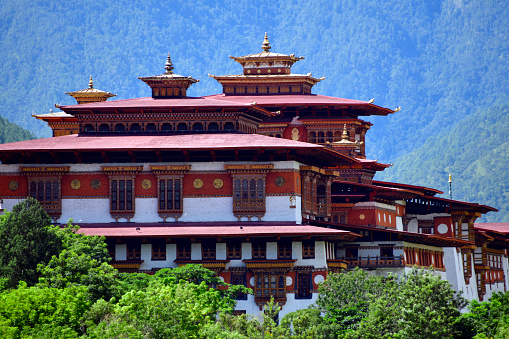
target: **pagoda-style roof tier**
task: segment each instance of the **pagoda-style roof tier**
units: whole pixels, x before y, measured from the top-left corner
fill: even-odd
[[[465,211],[484,214],[490,212],[497,212],[498,210],[490,206],[480,204],[448,199],[424,195],[410,199],[406,199],[406,209],[407,215],[420,214],[439,213],[444,212],[448,213],[456,211]]]
[[[352,232],[347,231],[307,225],[301,225],[293,223],[277,222],[227,222],[185,223],[179,222],[177,223],[128,223],[81,224],[78,232],[88,235],[96,235],[108,237],[123,238],[157,237],[176,238],[184,238],[195,237],[205,238],[210,237],[214,238],[275,237],[302,237],[302,239],[306,239],[310,237],[321,237],[334,238],[337,240],[350,241],[360,237]]]
[[[295,54],[288,55],[279,53],[270,52],[271,47],[268,38],[267,33],[265,33],[264,40],[262,44],[262,50],[261,52],[238,57],[230,56],[230,58],[241,64],[244,70],[245,75],[252,74],[250,75],[263,74],[273,74],[277,76],[291,73],[291,68],[294,63],[300,60],[304,59],[304,57],[296,57]]]
[[[33,115],[36,119],[48,122],[51,121],[77,121],[76,117],[70,114],[61,111],[57,112],[53,112],[41,114]]]
[[[23,141],[0,145],[0,160],[4,163],[39,163],[110,162],[140,162],[225,161],[262,161],[295,160],[305,164],[315,165],[323,167],[334,166],[341,168],[353,168],[362,167],[362,163],[357,159],[349,157],[331,149],[318,145],[279,138],[275,138],[256,134],[236,134],[222,133],[217,134],[155,135],[127,135],[107,136],[85,135],[69,135],[42,139]]]
[[[168,52],[167,60],[165,64],[165,73],[160,75],[144,77],[140,77],[138,78],[151,87],[152,91],[152,97],[156,99],[173,98],[186,97],[187,90],[193,83],[200,82],[190,76],[184,76],[172,73],[174,68],[169,54]]]
[[[202,97],[207,99],[239,104],[256,103],[256,105],[264,108],[270,111],[285,110],[292,108],[303,110],[317,110],[322,109],[330,112],[331,116],[338,115],[343,117],[343,110],[349,110],[356,116],[369,116],[373,115],[386,116],[395,112],[394,110],[378,106],[365,101],[310,94],[312,95],[258,95],[254,96],[249,94],[244,95],[228,96],[221,94]],[[310,114],[308,118],[316,118]],[[307,118],[301,115],[299,119]]]
[[[474,226],[475,229],[478,230],[506,235],[509,235],[509,223],[475,223]]]
[[[379,181],[375,180],[374,179],[373,184],[380,186],[407,189],[420,192],[428,196],[434,196],[437,194],[443,194],[443,192],[439,190],[432,188],[422,186],[412,185],[400,183],[391,182]]]
[[[379,186],[370,184],[354,183],[346,181],[336,180],[333,183],[332,198],[342,199],[343,198],[367,200],[371,197],[386,200],[398,200],[411,199],[417,196],[424,196],[421,192],[400,188],[395,188]]]
[[[81,104],[95,102],[102,102],[107,100],[109,98],[117,95],[97,89],[93,87],[93,83],[92,76],[90,76],[89,84],[88,88],[72,92],[64,92],[77,100],[78,104]]]

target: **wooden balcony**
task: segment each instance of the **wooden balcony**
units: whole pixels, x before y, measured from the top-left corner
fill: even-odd
[[[382,268],[401,267],[405,266],[403,254],[399,256],[389,257],[369,256],[361,257],[363,256],[355,257],[344,257],[340,259],[344,260],[348,262],[348,268],[354,268],[356,267],[370,269]]]
[[[114,260],[109,262],[110,266],[111,265],[120,272],[131,273],[138,271],[138,270],[143,262],[143,260],[125,260],[120,261]]]

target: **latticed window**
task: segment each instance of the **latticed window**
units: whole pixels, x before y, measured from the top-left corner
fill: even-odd
[[[247,287],[247,283],[246,274],[245,272],[243,273],[233,273],[232,275],[231,284],[234,285],[239,285]],[[247,300],[247,294],[243,293],[239,293],[236,299],[239,300]]]
[[[242,259],[241,245],[241,241],[230,241],[226,243],[227,247],[227,259],[232,260],[238,259]]]
[[[312,297],[311,292],[312,288],[312,284],[311,273],[303,273],[299,272],[298,274],[297,272],[297,298],[302,299],[309,299]]]
[[[169,179],[165,178],[163,179],[159,179],[159,194],[158,198],[159,202],[158,204],[159,212],[182,211],[182,185],[181,187],[182,182],[180,178],[173,178]]]
[[[127,245],[127,260],[141,260],[141,244],[138,242],[129,242]]]
[[[166,241],[163,239],[154,239],[152,242],[152,260],[166,260]]]
[[[292,259],[292,242],[290,241],[282,241],[278,243],[278,259]]]
[[[252,259],[265,259],[266,257],[266,242],[258,241],[252,243]]]
[[[234,211],[243,211],[247,212],[251,211],[256,212],[265,212],[265,180],[260,178],[258,179],[238,178],[234,180]]]
[[[276,299],[281,299],[286,298],[286,276],[283,274],[264,273],[260,273],[255,276],[255,299],[268,299],[272,296]]]
[[[202,260],[215,260],[216,258],[216,244],[211,242],[205,242],[203,243],[202,244]]]
[[[133,212],[134,208],[133,179],[129,179],[115,179],[111,180],[111,194],[110,198],[111,203],[110,206],[112,212],[120,212],[129,211]]]
[[[177,244],[177,260],[190,260],[191,258],[191,243],[182,241]]]
[[[302,242],[302,255],[303,259],[314,259],[315,257],[315,241],[313,240],[306,240]]]
[[[49,178],[47,179],[38,179],[30,181],[29,188],[29,196],[34,198],[39,201],[46,211],[50,210],[54,208],[59,208],[61,203],[60,186],[60,180],[53,178]]]

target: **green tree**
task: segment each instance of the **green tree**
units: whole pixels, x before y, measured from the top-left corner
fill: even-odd
[[[449,282],[443,280],[432,271],[414,269],[410,272],[400,277],[396,284],[387,285],[387,295],[383,298],[377,298],[370,304],[368,316],[360,324],[355,337],[362,338],[453,338],[456,332],[455,325],[460,315],[460,310],[467,304],[464,298],[457,292],[453,290]]]
[[[71,286],[87,286],[90,292],[90,295],[93,300],[97,300],[101,298],[108,300],[112,297],[120,297],[119,292],[119,282],[117,278],[118,271],[107,263],[110,259],[104,237],[92,236],[88,236],[78,233],[79,227],[72,224],[72,219],[65,228],[55,230],[55,232],[61,236],[64,249],[57,255],[53,256],[47,265],[39,264],[38,269],[42,277],[40,280],[41,287],[46,287],[65,288]]]
[[[53,255],[58,254],[62,246],[62,242],[60,237],[54,228],[50,227],[51,220],[38,201],[32,198],[28,198],[14,206],[12,212],[8,213],[0,224],[0,278],[7,279],[5,286],[12,288],[16,287],[19,281],[26,281],[28,285],[34,285],[38,280],[37,264],[47,264]]]

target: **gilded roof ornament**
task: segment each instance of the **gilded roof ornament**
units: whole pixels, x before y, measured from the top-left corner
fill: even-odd
[[[166,71],[165,74],[173,74],[173,70],[174,68],[170,57],[170,53],[168,53],[167,60],[164,67]]]
[[[92,75],[90,75],[89,82],[89,88],[93,88],[93,82]]]
[[[267,32],[265,32],[265,35],[264,40],[262,44],[262,49],[265,51],[263,52],[269,53],[270,48],[271,50],[270,42],[268,40]]]

